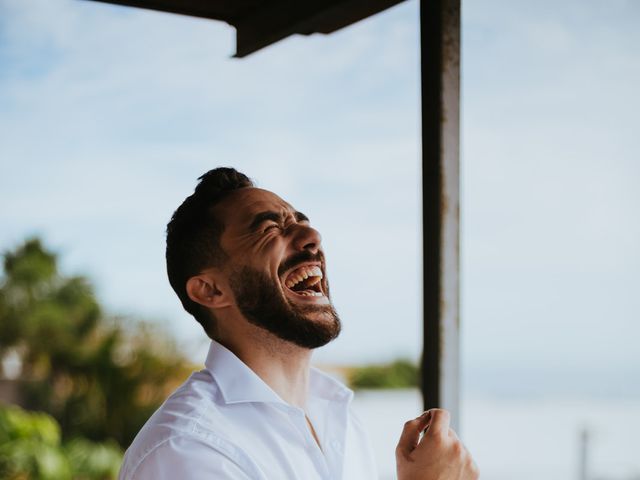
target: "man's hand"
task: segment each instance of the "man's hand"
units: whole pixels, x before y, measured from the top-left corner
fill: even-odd
[[[479,478],[479,472],[471,456],[450,426],[450,414],[446,410],[438,409],[431,409],[416,419],[406,422],[396,449],[396,456],[398,480],[475,480]],[[419,435],[424,431],[421,439]]]

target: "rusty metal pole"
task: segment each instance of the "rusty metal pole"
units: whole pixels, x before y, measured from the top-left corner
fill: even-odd
[[[420,8],[422,119],[423,276],[423,295],[424,335],[421,382],[425,409],[436,407],[448,409],[452,415],[452,426],[457,429],[459,417],[459,144],[460,78],[460,0],[421,0]]]

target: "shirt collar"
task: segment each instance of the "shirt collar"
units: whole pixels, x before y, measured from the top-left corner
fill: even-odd
[[[221,344],[212,339],[206,360],[204,365],[216,382],[226,404],[249,402],[288,404],[252,370],[233,353]],[[353,392],[336,380],[315,368],[311,368],[310,377],[309,396],[348,404],[353,398]]]

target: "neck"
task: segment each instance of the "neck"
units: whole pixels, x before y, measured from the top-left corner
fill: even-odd
[[[311,350],[299,347],[289,342],[280,339],[262,329],[252,330],[254,331],[246,332],[242,335],[223,337],[217,340],[230,350],[251,369],[273,390],[286,402],[294,406],[305,409],[307,398],[309,383],[310,362],[312,354]]]

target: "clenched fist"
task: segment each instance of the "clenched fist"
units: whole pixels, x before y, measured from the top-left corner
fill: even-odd
[[[398,480],[478,480],[479,472],[471,456],[450,426],[450,415],[446,410],[438,409],[431,409],[416,419],[406,422],[396,449],[396,457]]]

